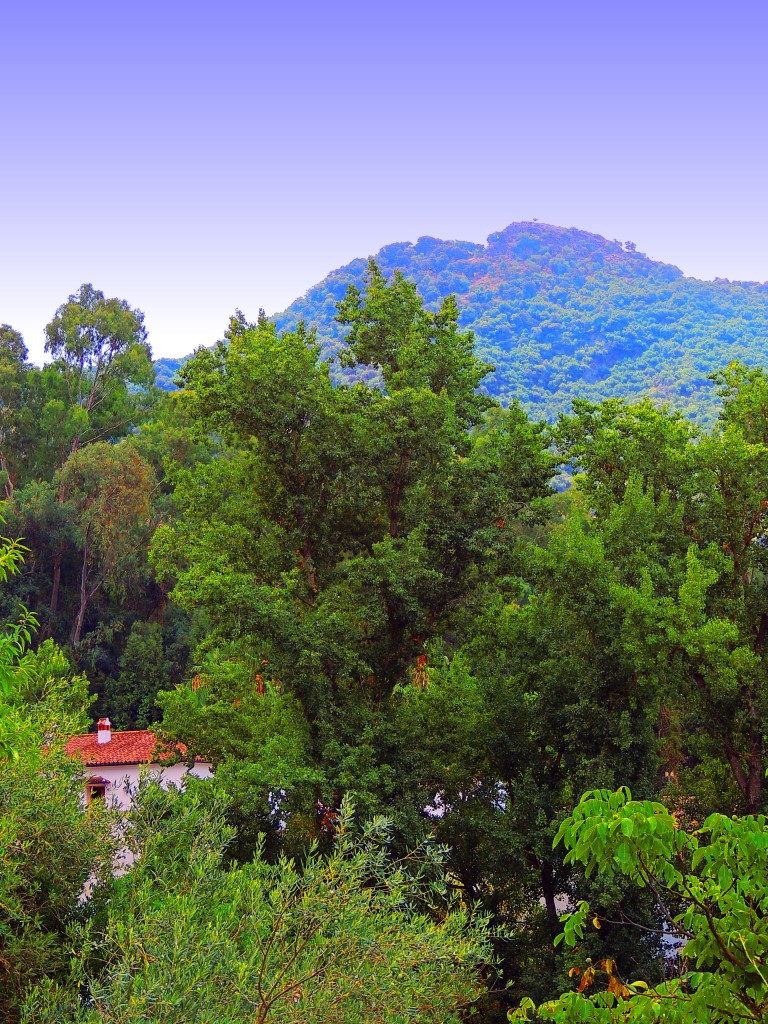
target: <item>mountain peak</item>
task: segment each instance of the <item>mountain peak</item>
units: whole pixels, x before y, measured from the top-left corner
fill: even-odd
[[[564,260],[570,265],[579,262],[582,272],[595,273],[602,269],[619,269],[624,273],[644,275],[660,273],[667,279],[684,276],[679,268],[653,260],[637,250],[635,243],[629,241],[609,240],[600,235],[575,228],[565,228],[538,221],[513,222],[503,230],[487,236],[487,252],[493,258],[504,258],[536,261],[545,266],[557,259]]]
[[[421,236],[416,242],[398,242],[385,246],[373,257],[387,276],[397,270],[416,284],[429,307],[435,309],[447,294],[456,294],[462,325],[473,330],[479,354],[498,367],[487,388],[503,401],[519,400],[530,412],[551,418],[569,409],[574,397],[601,398],[647,393],[694,415],[703,403],[705,419],[715,406],[708,375],[737,357],[748,362],[768,362],[768,287],[753,283],[707,282],[685,277],[680,269],[639,252],[631,241],[609,240],[598,234],[532,220],[516,222],[488,236],[486,244]],[[293,328],[300,319],[316,329],[327,356],[332,357],[343,343],[344,331],[333,319],[336,304],[352,283],[362,287],[368,260],[360,258],[338,269],[275,318],[279,329]]]
[[[607,239],[595,233],[533,221],[516,222],[488,236],[487,244],[422,236],[415,242],[398,242],[382,247],[374,258],[385,276],[397,270],[417,286],[428,307],[435,310],[448,294],[456,295],[463,327],[473,330],[478,354],[497,367],[486,383],[489,391],[505,403],[516,399],[532,414],[552,419],[569,409],[574,398],[602,399],[647,394],[705,422],[714,416],[717,402],[709,375],[735,359],[754,364],[768,364],[768,286],[754,282],[704,281],[684,277],[680,269],[639,252],[633,243]],[[363,287],[368,260],[361,257],[335,270],[274,318],[279,330],[294,329],[300,320],[315,328],[336,379],[344,378],[335,356],[342,345],[346,330],[335,321],[336,306],[351,283]],[[159,360],[158,374],[175,371],[179,361]]]

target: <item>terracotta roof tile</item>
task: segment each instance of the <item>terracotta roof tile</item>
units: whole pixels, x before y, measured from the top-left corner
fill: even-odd
[[[98,744],[96,732],[73,736],[66,745],[66,752],[73,756],[79,756],[87,766],[102,766],[157,763],[167,760],[173,756],[173,750],[161,747],[155,734],[150,729],[120,732],[112,731],[109,743]],[[186,746],[179,742],[175,749],[183,756],[186,752]]]

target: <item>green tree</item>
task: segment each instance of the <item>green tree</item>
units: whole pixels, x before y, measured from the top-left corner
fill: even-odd
[[[306,768],[323,773],[313,802],[318,822],[346,789],[354,788],[367,814],[395,804],[413,806],[411,797],[400,800],[409,758],[392,731],[399,685],[408,682],[423,662],[430,638],[443,635],[482,580],[492,577],[499,557],[516,542],[515,524],[521,515],[540,515],[554,463],[544,431],[515,408],[481,436],[470,431],[490,402],[476,391],[488,369],[473,356],[471,337],[457,330],[455,306],[449,303],[437,314],[426,314],[413,288],[398,277],[387,285],[373,268],[366,297],[351,294],[340,314],[352,323],[349,359],[381,366],[386,390],[364,385],[334,387],[312,336],[301,331],[280,336],[266,320],[254,326],[233,317],[226,345],[200,353],[184,367],[184,401],[203,433],[220,438],[220,451],[208,464],[174,474],[180,520],[156,532],[153,555],[160,579],[175,582],[174,597],[183,607],[204,609],[213,628],[200,653],[220,647],[254,667],[243,700],[257,688],[256,673],[298,702],[310,736]],[[165,700],[167,718],[179,727],[186,698],[180,693]],[[230,695],[231,735],[238,735],[238,707]],[[184,738],[192,742],[199,722],[187,717]]]
[[[55,367],[61,371],[66,382],[71,413],[71,450],[75,451],[87,440],[94,440],[105,436],[105,431],[126,425],[135,411],[125,400],[127,382],[145,388],[154,382],[150,352],[147,344],[143,313],[132,309],[125,300],[108,299],[90,284],[85,284],[61,306],[45,329],[46,337],[45,349],[53,358]],[[100,409],[105,406],[114,414],[106,423],[99,420]],[[114,422],[122,413],[128,416],[127,420]]]
[[[667,935],[684,943],[680,956],[680,970],[672,979],[651,988],[644,982],[621,977],[621,965],[610,959],[573,967],[578,990],[536,1008],[529,1000],[510,1016],[511,1021],[541,1020],[603,1024],[667,1022],[674,1024],[721,1024],[736,1021],[763,1022],[768,1014],[768,874],[765,851],[768,846],[768,823],[764,816],[735,818],[713,813],[693,832],[682,830],[669,810],[660,803],[633,800],[627,788],[612,793],[606,790],[589,791],[561,826],[555,842],[565,844],[567,861],[581,865],[587,873],[620,874],[653,893],[665,918]],[[588,928],[602,926],[586,902],[566,917],[562,939],[576,952]]]
[[[0,757],[6,760],[18,757],[18,749],[27,731],[27,722],[17,711],[20,689],[20,662],[27,651],[36,622],[34,615],[24,610],[20,620],[6,626],[0,633]],[[0,538],[0,582],[6,584],[10,577],[18,573],[23,562],[25,549],[19,541],[7,538]]]
[[[646,974],[658,970],[660,953],[655,936],[622,926],[621,919],[628,906],[646,926],[655,926],[653,904],[613,885],[586,884],[551,847],[559,824],[586,786],[631,783],[642,795],[654,795],[659,776],[655,731],[660,700],[652,686],[638,681],[634,660],[626,649],[622,590],[599,537],[591,534],[578,509],[564,524],[551,528],[546,549],[529,548],[519,563],[520,577],[495,580],[478,595],[466,642],[457,654],[435,645],[422,684],[405,687],[399,717],[423,806],[434,807],[433,828],[451,848],[451,863],[469,894],[509,927],[504,970],[513,987],[510,998],[525,993],[547,996],[559,969],[552,943],[558,929],[557,897],[589,898],[616,922],[601,933],[610,948],[641,966]]]
[[[27,362],[28,352],[21,334],[6,324],[0,326],[0,470],[4,476],[3,487],[7,501],[13,497],[14,489],[25,472],[24,462],[28,459],[30,452],[30,435],[34,433],[35,419],[31,383],[36,374]]]
[[[698,438],[679,416],[643,403],[633,407],[617,403],[577,407],[575,417],[562,423],[563,452],[584,470],[577,484],[593,514],[589,529],[600,537],[622,590],[616,594],[623,607],[622,645],[634,663],[636,675],[655,690],[678,724],[679,762],[704,766],[718,761],[730,773],[734,802],[752,814],[762,807],[766,705],[764,649],[768,623],[766,520],[768,513],[768,451],[761,419],[768,410],[765,374],[733,365],[718,380],[724,403],[720,420],[713,433]],[[730,800],[727,780],[719,799]],[[687,786],[695,782],[688,771]]]
[[[311,732],[298,699],[291,691],[263,677],[268,667],[255,663],[236,645],[219,646],[208,652],[191,685],[160,694],[158,703],[163,709],[163,730],[173,736],[188,735],[194,722],[194,750],[216,764],[216,779],[229,795],[228,815],[237,824],[237,834],[228,849],[228,855],[245,859],[257,843],[263,842],[266,855],[273,856],[284,847],[303,850],[307,836],[307,808],[311,808],[323,778],[322,767],[313,764]]]
[[[369,260],[364,293],[351,284],[343,301],[339,304],[336,318],[339,324],[351,326],[340,361],[347,366],[367,365],[380,369],[385,387],[390,396],[416,388],[427,388],[434,394],[445,394],[454,402],[457,429],[479,423],[484,411],[497,403],[477,389],[495,367],[476,358],[472,333],[459,331],[459,310],[454,295],[445,298],[436,314],[426,310],[416,287],[397,270],[389,282],[374,261]]]
[[[160,710],[154,702],[158,692],[168,686],[170,672],[164,649],[162,625],[154,622],[135,621],[130,630],[120,662],[120,675],[110,690],[109,713],[113,726],[118,729],[128,729],[145,728],[159,720]]]
[[[100,813],[84,814],[81,804],[82,771],[63,750],[64,739],[76,724],[64,708],[72,702],[71,686],[66,694],[56,693],[43,680],[40,704],[15,714],[24,736],[14,744],[15,757],[4,758],[0,775],[0,886],[0,1013],[4,1021],[15,1021],[27,989],[45,977],[66,977],[70,961],[68,929],[82,913],[81,898],[86,883],[94,890],[110,869],[113,845],[106,816]],[[96,912],[97,896],[89,912]],[[56,737],[51,743],[51,729]]]
[[[109,870],[113,845],[108,822],[101,813],[82,814],[82,772],[63,749],[67,737],[84,726],[87,703],[87,680],[73,675],[64,653],[48,640],[35,651],[28,649],[35,618],[29,615],[0,634],[0,1014],[5,1021],[16,1021],[27,990],[44,978],[64,977],[68,972],[70,953],[67,944],[68,929],[81,912],[83,890],[87,882],[94,893]],[[0,581],[19,570],[23,550],[18,542],[4,540],[0,548]],[[99,902],[94,895],[92,912]]]
[[[64,987],[45,986],[28,1000],[27,1023],[127,1024],[140,1019],[176,1024],[193,1020],[200,1024],[279,1024],[309,1020],[340,1024],[366,1022],[393,1024],[408,1019],[445,1024],[456,1021],[480,991],[480,974],[491,954],[485,919],[473,917],[452,898],[439,849],[423,848],[394,863],[388,854],[389,825],[381,819],[355,830],[347,805],[341,811],[332,852],[326,857],[313,848],[301,865],[284,857],[270,864],[258,850],[252,862],[227,871],[221,855],[231,836],[208,784],[180,797],[155,786],[144,792],[132,817],[132,840],[141,854],[131,871],[116,882],[105,927],[88,933],[73,979],[90,993],[86,1007]]]
[[[116,445],[98,442],[72,453],[57,478],[60,492],[67,494],[67,504],[73,516],[81,551],[79,602],[71,633],[71,642],[76,645],[80,640],[89,603],[96,593],[105,585],[117,588],[124,586],[126,577],[138,571],[153,529],[151,497],[156,483],[153,471],[128,440]]]
[[[85,284],[62,305],[46,328],[46,350],[54,359],[43,372],[42,383],[47,398],[40,416],[46,438],[53,439],[51,472],[61,469],[67,457],[92,442],[114,440],[124,435],[141,419],[154,398],[154,376],[143,313],[130,307],[126,301],[115,298],[108,299],[90,284]],[[54,555],[50,608],[52,617],[57,613],[64,550],[60,547]],[[59,482],[58,498],[62,504],[67,498],[65,483]]]

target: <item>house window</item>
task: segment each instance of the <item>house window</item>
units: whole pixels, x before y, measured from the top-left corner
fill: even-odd
[[[107,780],[96,777],[88,780],[86,784],[86,803],[89,805],[95,802],[104,801],[106,797],[106,792],[109,784]]]

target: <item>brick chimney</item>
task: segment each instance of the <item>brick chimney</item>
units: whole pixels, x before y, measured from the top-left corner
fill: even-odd
[[[109,718],[103,718],[98,720],[97,729],[97,744],[105,744],[111,742],[111,724]]]

